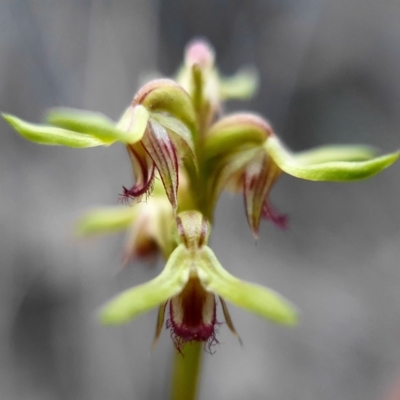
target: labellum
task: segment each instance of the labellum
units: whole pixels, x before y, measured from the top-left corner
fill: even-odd
[[[216,328],[219,324],[216,319],[216,302],[214,293],[208,292],[204,289],[198,277],[196,276],[190,278],[182,292],[169,300],[169,309],[170,317],[167,321],[167,328],[171,329],[171,336],[178,351],[180,352],[185,343],[193,341],[204,342],[206,349],[210,350],[212,346],[218,343],[216,336]]]

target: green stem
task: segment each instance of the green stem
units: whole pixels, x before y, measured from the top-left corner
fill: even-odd
[[[189,342],[184,347],[181,353],[175,350],[172,377],[171,400],[196,400],[197,396],[201,372],[202,342]]]

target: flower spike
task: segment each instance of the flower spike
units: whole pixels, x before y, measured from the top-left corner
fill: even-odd
[[[216,57],[213,47],[204,39],[197,38],[186,46],[184,60],[176,79],[155,79],[140,88],[117,123],[100,113],[63,108],[51,109],[45,116],[45,124],[31,124],[11,115],[3,114],[4,119],[24,138],[40,144],[84,148],[122,143],[126,147],[131,163],[134,181],[131,187],[123,187],[121,197],[123,201],[134,200],[134,207],[121,206],[94,211],[80,220],[78,230],[81,236],[128,230],[123,255],[124,264],[133,259],[162,254],[167,261],[161,273],[151,281],[122,292],[103,307],[99,317],[104,324],[113,325],[126,323],[152,308],[158,308],[154,346],[164,325],[169,329],[175,347],[180,353],[187,342],[201,342],[208,351],[218,342],[217,335],[221,323],[217,318],[217,309],[220,305],[226,324],[233,334],[238,337],[228,310],[227,302],[284,326],[297,323],[297,310],[290,302],[271,289],[238,279],[223,268],[207,243],[218,198],[223,190],[232,190],[243,195],[245,212],[250,230],[257,241],[261,218],[266,219],[283,229],[287,228],[287,216],[277,212],[270,202],[270,191],[283,173],[302,179],[317,181],[355,181],[376,175],[399,159],[400,152],[380,156],[373,147],[349,145],[345,146],[329,145],[293,154],[282,144],[269,122],[259,115],[243,112],[222,117],[223,101],[231,98],[244,99],[254,94],[259,83],[256,69],[246,68],[227,78],[220,74],[215,63]]]

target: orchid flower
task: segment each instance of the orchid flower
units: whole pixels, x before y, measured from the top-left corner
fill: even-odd
[[[163,327],[166,308],[170,309],[167,324],[177,349],[180,350],[185,343],[193,341],[204,342],[208,349],[219,341],[215,337],[218,324],[216,314],[216,299],[219,298],[226,323],[232,332],[237,336],[225,300],[239,307],[281,324],[292,325],[297,321],[297,314],[294,306],[273,290],[238,279],[227,272],[221,265],[212,251],[207,245],[209,233],[209,225],[201,213],[194,211],[187,211],[177,215],[178,244],[160,275],[148,282],[123,292],[106,304],[101,312],[101,320],[108,325],[127,323],[141,314],[159,306],[156,328],[155,343]]]

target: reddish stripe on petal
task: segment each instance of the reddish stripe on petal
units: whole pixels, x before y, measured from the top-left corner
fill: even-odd
[[[268,195],[273,185],[280,175],[281,171],[270,157],[266,153],[261,153],[248,165],[244,173],[243,180],[243,188],[245,207],[247,219],[254,236],[257,240],[260,221],[264,208],[268,212],[264,205],[267,200]],[[274,217],[272,213],[270,217]]]
[[[123,186],[123,193],[119,195],[122,201],[126,201],[132,199],[140,201],[143,195],[148,195],[151,193],[153,186],[155,167],[154,163],[144,150],[143,146],[140,144],[128,145],[127,148],[130,158],[135,182],[134,186],[129,189]]]
[[[179,180],[177,151],[173,143],[169,137],[165,128],[155,121],[150,121],[147,129],[142,141],[143,146],[153,161],[159,173],[165,189],[168,198],[174,209],[177,209],[177,195]]]

